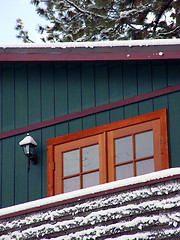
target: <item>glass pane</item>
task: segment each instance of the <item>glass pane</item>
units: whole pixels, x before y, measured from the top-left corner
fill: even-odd
[[[27,156],[30,152],[30,145],[24,145],[23,147],[25,155],[27,154]]]
[[[136,159],[139,158],[141,158],[153,155],[154,154],[153,151],[153,132],[151,131],[147,131],[149,132],[146,132],[138,134],[135,135],[135,143],[136,155]]]
[[[79,173],[80,169],[79,171],[79,150],[74,150],[72,151],[68,151],[70,152],[63,153],[63,176],[66,176],[74,174]]]
[[[79,176],[77,177],[71,178],[63,180],[63,187],[64,193],[80,189],[80,178]]]
[[[148,173],[154,172],[154,159],[147,159],[149,160],[140,161],[136,162],[136,174],[137,176],[140,175]]]
[[[83,175],[83,188],[94,186],[99,184],[99,172],[94,172],[92,173]]]
[[[116,167],[115,171],[116,175],[116,180],[125,179],[123,178],[133,177],[133,163],[129,164],[127,164]]]
[[[99,145],[92,145],[94,146],[90,146],[83,148],[82,149],[82,167],[84,173],[84,171],[88,171],[90,170],[99,168]]]
[[[126,137],[118,139],[115,140],[115,162],[117,163],[121,163],[126,161],[133,160],[132,143],[132,136],[127,136],[129,137]]]

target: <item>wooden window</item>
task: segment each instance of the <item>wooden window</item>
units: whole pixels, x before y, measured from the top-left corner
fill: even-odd
[[[54,179],[55,180],[54,187],[55,193],[67,192],[78,189],[93,186],[102,183],[106,182],[105,176],[103,174],[99,174],[104,171],[103,158],[103,150],[102,148],[103,134],[98,134],[93,136],[87,137],[73,141],[69,141],[65,143],[56,145],[54,148],[54,160],[55,164]]]
[[[166,111],[165,109],[155,112],[112,123],[86,130],[47,140],[47,195],[50,196],[79,189],[129,177],[136,176],[159,170],[165,169],[169,167],[168,154],[167,128]]]

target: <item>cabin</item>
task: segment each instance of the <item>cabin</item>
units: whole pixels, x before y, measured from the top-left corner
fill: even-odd
[[[161,39],[155,40],[115,41],[75,43],[41,44],[0,45],[0,183],[0,239],[80,239],[133,239],[147,235],[147,239],[159,239],[177,239],[180,234],[180,216],[178,210],[179,203],[180,149],[179,145],[180,133],[179,125],[180,121],[180,39]],[[42,228],[44,223],[50,227]],[[146,207],[141,208],[145,200]],[[127,238],[127,233],[132,235]],[[9,226],[13,226],[11,232]],[[17,229],[22,226],[22,230]]]

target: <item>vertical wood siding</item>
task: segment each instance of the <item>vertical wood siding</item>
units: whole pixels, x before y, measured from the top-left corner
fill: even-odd
[[[0,63],[0,131],[3,132],[11,130],[79,111],[124,99],[153,91],[180,83],[179,71],[180,67],[180,61],[176,60],[171,60],[165,61],[160,61],[98,62],[73,62],[66,63],[62,62],[48,63]],[[38,143],[37,151],[39,160],[36,166],[32,165],[29,174],[27,172],[27,161],[23,154],[22,150],[19,146],[19,142],[26,134],[22,134],[4,139],[0,141],[0,207],[8,206],[44,197],[46,196],[46,140],[50,138],[116,121],[161,109],[168,108],[168,127],[169,141],[170,167],[180,167],[179,157],[180,153],[179,143],[180,135],[179,125],[180,121],[180,92],[177,92],[144,101],[102,112],[41,129],[35,130],[30,133]]]

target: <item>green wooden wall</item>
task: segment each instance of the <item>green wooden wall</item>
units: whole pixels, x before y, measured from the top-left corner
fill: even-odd
[[[0,63],[0,131],[4,132],[36,123],[72,113],[146,93],[180,83],[179,68],[180,70],[180,61],[176,60],[160,61],[96,62],[81,62],[29,63]],[[0,207],[4,207],[44,197],[46,196],[46,140],[54,137],[74,132],[142,114],[165,108],[168,108],[168,123],[170,167],[180,167],[180,149],[179,145],[180,133],[179,125],[180,121],[180,92],[177,92],[152,99],[102,112],[41,129],[35,130],[30,133],[38,143],[38,154],[39,160],[37,166],[32,166],[28,175],[27,170],[27,161],[23,154],[22,150],[17,143],[25,137],[25,133],[0,140]]]

